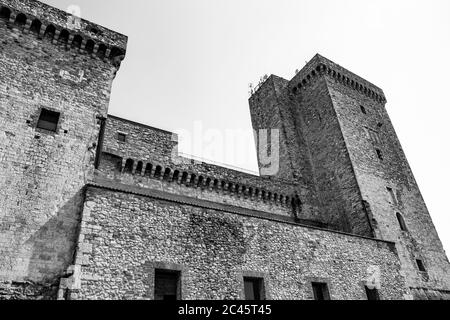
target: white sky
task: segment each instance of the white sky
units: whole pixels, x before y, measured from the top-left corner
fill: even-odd
[[[449,189],[447,185],[450,181],[449,167],[450,109],[449,94],[450,56],[450,1],[386,0],[369,1],[355,0],[270,0],[131,0],[44,0],[49,4],[64,10],[72,3],[82,8],[82,17],[129,36],[127,56],[114,83],[110,113],[167,130],[174,131],[179,129],[192,130],[195,123],[201,123],[204,129],[214,129],[225,134],[226,129],[249,130],[251,126],[248,104],[248,83],[256,83],[262,75],[271,73],[289,79],[317,52],[382,88],[388,99],[387,108],[446,250],[450,253]],[[256,157],[239,157],[237,150],[233,157],[210,156],[215,160],[250,169],[256,170]],[[239,142],[245,141],[253,148],[250,131]]]

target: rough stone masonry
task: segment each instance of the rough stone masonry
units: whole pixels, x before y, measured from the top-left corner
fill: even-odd
[[[73,25],[73,16],[34,0],[0,0],[0,299],[158,299],[162,297],[182,299],[248,299],[247,284],[259,282],[257,295],[264,299],[315,299],[320,286],[323,295],[332,299],[368,299],[375,295],[381,299],[450,299],[450,265],[385,108],[386,98],[381,89],[318,54],[291,81],[272,75],[249,98],[253,129],[280,129],[280,170],[276,176],[257,176],[176,156],[177,143],[172,133],[109,115],[108,110],[111,86],[126,52],[127,37],[84,20]]]

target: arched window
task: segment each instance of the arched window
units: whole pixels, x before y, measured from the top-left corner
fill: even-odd
[[[192,174],[190,178],[190,185],[193,185],[195,183],[196,175]]]
[[[126,173],[131,173],[133,169],[134,161],[131,159],[127,159],[125,164],[124,171]]]
[[[198,180],[198,182],[197,186],[202,188],[203,186],[204,181],[204,177],[202,176],[200,176]]]
[[[94,49],[95,43],[93,40],[89,40],[86,42],[85,51],[88,53],[92,53]]]
[[[407,231],[407,229],[405,221],[402,214],[398,212],[396,214],[398,222],[399,222],[400,227],[402,231]]]
[[[183,172],[181,182],[183,184],[187,182],[188,174],[187,172]]]
[[[15,24],[20,27],[21,27],[21,28],[25,26],[27,19],[26,15],[22,13],[21,13],[19,14],[18,14],[15,20]]]
[[[153,167],[151,163],[148,163],[146,166],[144,174],[146,176],[150,176],[151,174],[151,172]]]
[[[9,21],[11,15],[11,11],[10,9],[6,7],[2,7],[0,11],[0,18],[5,20]]]
[[[83,39],[80,35],[76,35],[73,39],[72,44],[71,43],[72,48],[76,48],[80,49],[81,47],[81,46]]]
[[[172,178],[172,181],[177,182],[179,178],[180,174],[181,173],[177,170],[175,170]]]
[[[163,178],[165,180],[169,180],[170,175],[171,173],[171,169],[169,168],[167,168],[164,173]]]
[[[137,165],[136,170],[135,172],[139,174],[141,174],[143,169],[143,162],[141,161],[139,161]]]
[[[41,28],[42,24],[40,20],[36,19],[34,19],[30,27],[30,32],[34,33],[39,35]]]
[[[97,54],[100,58],[101,58],[105,57],[107,48],[106,45],[102,44],[101,44],[98,49]]]
[[[160,178],[162,173],[162,168],[161,166],[157,166],[155,172],[154,177],[156,178]]]
[[[51,25],[48,25],[46,29],[44,34],[44,38],[46,39],[53,40],[56,30],[55,26]]]

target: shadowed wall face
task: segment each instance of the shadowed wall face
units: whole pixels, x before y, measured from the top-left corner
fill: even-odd
[[[86,208],[83,214],[82,240],[78,246],[83,249],[79,260],[82,269],[80,289],[71,297],[78,299],[155,299],[155,273],[162,269],[180,272],[181,299],[244,299],[244,277],[264,279],[264,294],[267,299],[313,299],[311,282],[329,282],[331,299],[367,299],[364,287],[371,268],[378,267],[380,271],[381,288],[380,292],[382,299],[402,299],[405,292],[404,280],[399,272],[400,266],[394,244],[390,243],[296,225],[276,222],[202,207],[201,200],[196,204],[186,204],[102,188],[89,186],[86,193]]]
[[[438,235],[395,131],[385,108],[385,104],[370,98],[336,80],[332,77],[327,77],[327,83],[336,113],[361,192],[363,199],[370,208],[370,218],[377,237],[383,239],[397,243],[397,247],[402,264],[402,270],[406,277],[408,286],[412,289],[413,294],[419,298],[426,296],[431,299],[439,298],[445,295],[448,299],[450,284],[450,265]],[[426,265],[421,271],[417,263],[418,258]],[[416,293],[424,288],[426,293]]]
[[[0,286],[2,294],[8,297],[53,297],[59,279],[72,260],[83,199],[83,188],[93,169],[99,129],[98,117],[106,117],[111,83],[118,68],[108,59],[104,59],[83,50],[86,41],[73,36],[61,27],[47,28],[50,22],[46,20],[38,20],[27,12],[33,12],[35,2],[24,1],[19,4],[23,14],[13,8],[3,9],[0,21],[0,36],[2,43],[0,50],[0,186]],[[48,14],[47,19],[57,20]]]

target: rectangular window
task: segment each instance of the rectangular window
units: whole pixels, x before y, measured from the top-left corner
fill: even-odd
[[[126,142],[126,134],[120,133],[118,133],[118,140],[121,142]]]
[[[46,109],[42,109],[39,118],[37,125],[37,128],[46,130],[54,132],[56,132],[60,116],[60,113],[58,112],[51,111]]]
[[[379,293],[377,289],[371,289],[366,286],[365,287],[367,298],[369,300],[380,300]]]
[[[416,261],[419,271],[424,272],[426,272],[426,270],[422,260],[418,259]]]
[[[154,300],[167,300],[172,301],[181,299],[181,286],[180,281],[181,277],[181,273],[177,271],[161,270],[155,269],[155,275]]]
[[[387,191],[389,192],[391,199],[392,203],[395,205],[397,205],[398,204],[397,199],[394,192],[392,188],[388,187],[387,186]]]
[[[264,280],[261,278],[252,278],[246,277],[245,276],[244,281],[245,300],[252,300],[256,301],[265,299],[264,288]]]
[[[324,283],[313,282],[312,285],[314,295],[314,299],[317,300],[321,301],[322,300],[331,300],[328,288],[328,284]]]

